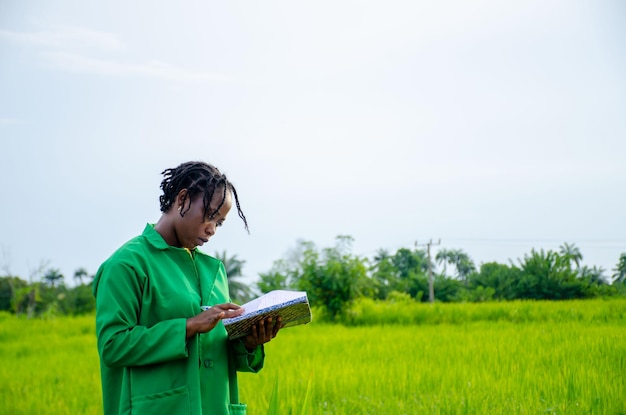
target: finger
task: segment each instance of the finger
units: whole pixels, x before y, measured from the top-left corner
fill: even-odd
[[[213,319],[216,323],[223,318],[224,318],[225,314],[225,312],[221,311],[223,312],[218,313]]]
[[[229,310],[238,310],[242,307],[233,303],[225,303],[223,304],[219,304],[215,306],[213,306],[222,310],[228,311]]]
[[[282,319],[279,317],[274,325],[272,332],[272,338],[276,337],[276,336],[278,332],[282,327]]]
[[[273,337],[273,328],[275,324],[275,320],[274,320],[270,318],[266,321],[265,332],[265,336],[264,340],[265,342],[269,342]]]
[[[255,324],[251,326],[252,331],[250,335],[253,339],[255,343],[257,342],[258,338],[258,331],[257,324]]]
[[[231,318],[236,317],[242,314],[243,313],[243,309],[239,309],[237,310],[227,310],[222,312],[224,312],[226,316],[225,318]]]
[[[276,324],[271,317],[266,320],[264,330],[264,342],[269,342],[273,337],[273,328]]]
[[[266,333],[265,326],[265,320],[261,320],[258,322],[257,333],[258,337],[257,337],[262,343],[265,338],[265,331]]]

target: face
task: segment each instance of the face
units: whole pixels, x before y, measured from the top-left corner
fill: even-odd
[[[232,196],[229,190],[226,194],[224,202],[219,211],[213,214],[221,202],[223,194],[223,190],[216,190],[210,205],[210,209],[205,217],[203,200],[202,196],[196,198],[189,207],[189,198],[184,203],[186,204],[181,208],[185,215],[181,217],[178,211],[182,197],[179,195],[175,213],[176,219],[175,230],[176,236],[181,247],[192,249],[205,243],[216,233],[217,228],[223,224],[232,206]]]

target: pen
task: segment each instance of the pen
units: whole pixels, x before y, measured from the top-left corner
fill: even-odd
[[[200,307],[202,311],[205,311],[209,309],[210,308],[212,307],[209,306],[202,306]]]

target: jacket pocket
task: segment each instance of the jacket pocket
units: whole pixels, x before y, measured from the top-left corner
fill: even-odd
[[[183,386],[153,394],[136,396],[131,399],[131,413],[134,415],[141,415],[145,414],[158,415],[190,414],[190,401],[188,387],[184,384]]]
[[[240,403],[238,404],[229,404],[229,414],[232,415],[246,415],[247,409],[247,408],[246,404],[242,404]]]

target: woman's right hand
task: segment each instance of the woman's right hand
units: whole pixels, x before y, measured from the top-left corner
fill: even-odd
[[[237,317],[243,313],[244,309],[234,303],[226,303],[213,306],[197,315],[188,319],[186,323],[186,338],[189,339],[196,334],[201,333],[205,333],[213,329],[221,319]]]

